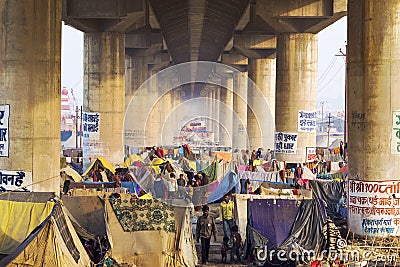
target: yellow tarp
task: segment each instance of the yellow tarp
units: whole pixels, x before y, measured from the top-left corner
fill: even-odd
[[[95,160],[94,160],[84,173],[82,174],[82,178],[83,177],[87,176],[89,172],[93,167],[97,160],[99,160],[102,164],[103,166],[109,170],[114,174],[115,174],[115,169],[106,159],[99,157]]]
[[[49,216],[54,206],[54,202],[41,203],[19,202],[0,200],[0,213],[1,217],[0,224],[0,254],[10,254],[33,230]]]
[[[197,170],[196,161],[189,161],[189,165],[192,169],[196,171]]]
[[[68,166],[64,168],[59,171],[64,171],[67,175],[72,177],[75,183],[76,182],[82,182],[82,178],[79,174],[79,173],[74,170],[74,169],[69,166]]]
[[[152,196],[151,195],[147,193],[148,194],[145,194],[138,198],[141,199],[152,199]]]
[[[151,165],[159,165],[165,163],[165,160],[164,160],[160,158],[154,158],[151,163],[153,164]]]
[[[127,158],[124,163],[124,167],[126,167],[126,168],[132,165],[134,162],[139,161],[143,163],[144,163],[144,162],[141,156],[140,156],[136,154],[130,154]]]
[[[91,266],[91,261],[74,229],[72,224],[65,212],[64,208],[60,207],[62,214],[61,216],[65,218],[65,223],[60,229],[54,217],[51,217],[49,221],[40,229],[36,235],[16,256],[6,264],[0,261],[0,266],[12,267],[21,266],[41,266],[64,267],[82,267]],[[74,247],[79,254],[79,259],[76,261],[68,248],[61,231],[66,231],[70,233],[71,239],[68,239],[70,247]]]

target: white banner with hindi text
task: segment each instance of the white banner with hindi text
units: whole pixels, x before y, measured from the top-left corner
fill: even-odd
[[[316,118],[317,112],[315,111],[298,110],[298,132],[316,132]]]
[[[348,219],[349,227],[352,232],[362,235],[377,235],[381,236],[392,235],[400,236],[400,181],[375,181],[375,182],[355,180],[348,180]]]
[[[290,154],[296,154],[297,152],[297,144],[298,134],[296,133],[292,133],[276,132],[275,135],[275,153]]]
[[[92,141],[101,139],[100,138],[100,114],[98,113],[83,112],[83,117],[82,121],[83,125],[83,136],[84,140],[88,141],[88,140]]]
[[[0,170],[0,192],[13,191],[32,191],[32,172],[20,171],[16,171]]]

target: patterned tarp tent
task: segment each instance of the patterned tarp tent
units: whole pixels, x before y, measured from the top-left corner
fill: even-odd
[[[0,260],[0,266],[52,266],[56,267],[75,266],[90,266],[90,259],[78,237],[68,217],[65,213],[64,209],[60,204],[51,202],[43,203],[0,201],[0,211],[12,210],[8,220],[1,220],[1,227],[0,236],[1,248],[6,249],[0,253],[7,255]]]
[[[105,214],[108,239],[111,245],[111,257],[121,263],[135,264],[136,266],[151,267],[155,266],[172,267],[194,267],[197,263],[197,256],[191,230],[190,213],[188,208],[177,207],[169,205],[155,199],[145,199],[133,200],[130,196],[121,194],[121,198],[105,200]]]

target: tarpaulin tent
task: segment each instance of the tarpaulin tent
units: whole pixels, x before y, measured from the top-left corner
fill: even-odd
[[[92,172],[99,169],[100,167],[104,169],[104,171],[106,171],[108,179],[108,181],[113,181],[113,176],[115,173],[115,168],[105,159],[101,157],[99,157],[95,159],[82,175],[82,177],[87,178],[90,176],[91,176]]]
[[[281,249],[287,253],[294,251],[297,253],[302,250],[316,250],[323,239],[323,226],[326,218],[324,209],[318,199],[310,199],[297,196],[280,196],[236,195],[238,216],[241,220],[239,226],[241,234],[246,230],[246,240],[244,250],[245,253],[256,253],[257,248],[263,248],[267,246],[268,250],[275,249]],[[248,221],[246,226],[242,221]],[[247,220],[244,213],[247,211]]]
[[[296,204],[297,200],[285,199],[277,199],[255,199],[252,201],[248,202],[252,225],[252,227],[259,231],[261,234],[269,240],[268,245],[270,248],[274,248],[282,244],[285,239],[289,236],[291,229],[296,217],[299,208]]]
[[[49,203],[34,203],[5,201],[1,201],[0,205],[1,209],[13,209],[11,220],[2,219],[2,231],[0,231],[0,238],[3,242],[10,243],[8,235],[21,237],[29,233],[22,241],[16,240],[10,245],[1,248],[7,248],[6,252],[7,256],[0,260],[0,266],[52,266],[56,267],[75,266],[90,266],[91,262],[73,227],[71,222],[60,204]],[[12,207],[19,207],[17,210]],[[33,223],[40,221],[38,224]],[[32,231],[28,230],[33,227]],[[45,217],[46,213],[49,216]],[[33,213],[28,212],[29,210]]]
[[[309,182],[312,189],[313,194],[315,198],[320,199],[325,203],[326,207],[326,211],[329,216],[333,219],[342,218],[341,211],[341,201],[343,200],[345,188],[344,190],[344,182],[339,182],[335,180],[322,180],[318,179],[316,180],[312,180]]]
[[[66,167],[60,170],[60,172],[64,172],[74,180],[74,182],[82,182],[82,178],[80,174],[72,168],[70,166],[66,166]]]
[[[135,162],[139,162],[144,163],[144,162],[143,158],[139,155],[135,154],[130,154],[126,159],[124,162],[124,167],[128,167],[135,163]]]
[[[224,195],[230,192],[235,188],[238,183],[238,181],[236,173],[231,170],[225,175],[225,176],[219,183],[215,190],[213,190],[207,199],[208,203],[212,203],[222,199]],[[213,183],[217,183],[219,182],[215,182]]]
[[[33,231],[35,227],[42,223],[50,214],[54,206],[54,202],[40,203],[5,201],[7,200],[0,200],[0,214],[2,214],[2,220],[0,220],[0,254],[9,254]]]
[[[176,207],[169,205],[154,199],[147,199],[131,200],[130,196],[121,195],[121,198],[111,199],[105,202],[107,235],[111,245],[111,257],[121,263],[134,264],[138,266],[149,267],[158,266],[173,267],[194,267],[197,263],[197,256],[191,230],[190,213],[188,208]]]

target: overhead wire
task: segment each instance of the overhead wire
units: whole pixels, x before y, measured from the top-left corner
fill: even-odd
[[[327,87],[333,80],[333,79],[337,77],[338,73],[342,70],[343,66],[345,66],[345,64],[342,64],[341,66],[335,73],[328,82],[323,85],[325,86],[320,86],[322,87],[318,88],[318,92],[319,94],[323,92],[326,87],[327,89]]]
[[[330,69],[331,70],[335,63],[337,59],[337,58],[338,57],[334,56],[330,63],[318,80],[318,84],[320,84],[325,78],[329,73]]]

